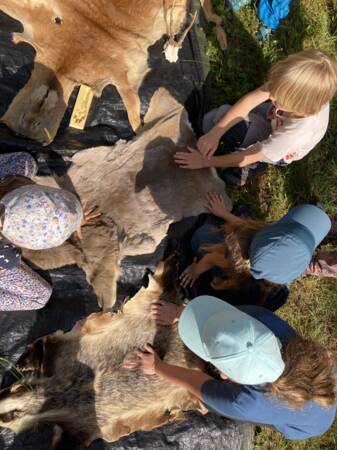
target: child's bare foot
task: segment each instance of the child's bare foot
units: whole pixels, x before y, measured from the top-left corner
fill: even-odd
[[[304,274],[305,275],[310,275],[314,276],[319,277],[337,278],[337,252],[326,252],[322,251],[317,253],[312,259]]]

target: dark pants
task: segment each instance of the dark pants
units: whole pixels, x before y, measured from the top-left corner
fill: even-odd
[[[271,132],[270,123],[263,115],[267,110],[269,106],[267,104],[260,107],[261,111],[258,119],[253,123],[243,120],[229,129],[222,137],[218,148],[214,155],[220,156],[231,153],[243,148],[243,143],[245,147],[267,138]],[[219,175],[231,184],[243,185],[250,178],[254,177],[256,173],[263,171],[268,166],[264,163],[257,163],[241,168],[234,168],[218,169]],[[206,133],[211,130],[230,108],[230,105],[224,105],[211,111],[204,116],[203,123],[203,131]],[[248,141],[246,138],[249,130],[249,136]]]

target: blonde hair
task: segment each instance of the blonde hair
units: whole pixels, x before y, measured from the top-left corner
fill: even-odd
[[[331,353],[321,345],[313,341],[297,336],[290,339],[286,345],[282,348],[282,357],[285,363],[285,368],[283,373],[280,378],[266,388],[266,392],[282,401],[286,402],[289,406],[295,409],[302,408],[307,402],[312,401],[326,408],[333,406],[337,399],[336,388],[336,380],[334,372],[336,363],[332,358]]]
[[[224,234],[224,240],[221,244],[205,245],[201,248],[207,253],[212,253],[215,264],[225,272],[223,277],[217,276],[213,278],[211,285],[215,290],[234,289],[240,289],[253,278],[250,272],[249,249],[251,243],[256,233],[266,226],[265,222],[250,219],[246,219],[233,223],[228,223],[216,229]],[[260,304],[264,303],[270,292],[276,285],[266,280],[255,280],[261,289]]]
[[[337,61],[322,51],[314,49],[308,49],[289,56],[285,59],[278,62],[272,66],[266,83],[266,87],[281,109],[302,116],[306,116],[314,114],[320,111],[324,105],[330,101],[335,94],[337,89]]]

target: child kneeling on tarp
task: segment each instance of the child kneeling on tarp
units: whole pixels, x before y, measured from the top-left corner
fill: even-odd
[[[37,165],[34,159],[30,154],[24,152],[0,154],[0,303],[0,311],[31,310],[42,308],[48,301],[52,292],[52,287],[38,274],[21,260],[21,248],[40,250],[61,246],[76,230],[81,236],[80,227],[97,216],[97,213],[83,211],[81,203],[73,193],[60,189],[37,185],[31,180],[37,174]]]
[[[191,241],[193,252],[198,259],[185,270],[181,276],[182,286],[187,287],[193,285],[197,278],[202,274],[217,267],[226,271],[226,276],[220,276],[219,272],[214,276],[212,284],[214,289],[239,289],[251,276],[263,286],[271,285],[288,285],[301,276],[308,274],[315,250],[327,235],[331,227],[331,221],[328,215],[319,207],[307,204],[300,205],[290,210],[284,217],[273,223],[269,223],[235,216],[227,210],[221,197],[217,194],[211,192],[208,196],[208,207],[213,216],[194,232]]]
[[[171,383],[188,390],[197,397],[212,411],[231,419],[267,425],[282,433],[285,438],[293,440],[302,440],[325,433],[333,423],[336,411],[336,383],[335,364],[328,350],[319,344],[300,337],[290,325],[268,310],[259,306],[242,306],[237,308],[215,297],[201,296],[191,301],[180,314],[178,326],[180,337],[187,347],[201,359],[211,364],[221,372],[219,380],[205,373],[172,365],[160,359],[151,346],[147,345],[145,349],[136,351],[137,360],[132,363],[125,363],[124,367],[133,370],[139,370],[148,375],[157,375]]]
[[[310,49],[291,55],[272,66],[266,84],[242,97],[234,106],[224,105],[207,113],[203,120],[203,134],[197,142],[197,149],[191,149],[187,152],[177,152],[174,160],[184,169],[198,169],[204,167],[214,167],[226,169],[223,173],[225,181],[242,186],[247,180],[249,171],[258,171],[263,163],[282,165],[287,165],[304,157],[321,141],[327,130],[329,119],[329,103],[337,91],[337,61],[321,51]]]

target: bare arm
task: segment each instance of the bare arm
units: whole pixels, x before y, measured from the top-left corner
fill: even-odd
[[[159,359],[155,366],[155,373],[161,377],[164,378],[173,384],[188,390],[194,395],[200,399],[201,399],[201,388],[205,381],[213,378],[203,372],[195,370],[188,369],[173,365],[167,363]]]
[[[212,156],[207,162],[210,167],[221,167],[225,168],[232,167],[245,167],[251,164],[262,161],[265,158],[261,152],[261,147],[259,144],[255,144],[246,150],[240,150],[236,152],[221,156]]]
[[[225,168],[234,167],[244,167],[257,162],[263,161],[264,157],[261,151],[260,143],[259,145],[258,143],[251,146],[246,150],[240,150],[236,152],[221,156],[210,156],[208,159],[204,156],[196,149],[188,148],[188,152],[177,152],[174,156],[175,161],[182,169],[199,169],[209,167],[221,167]]]
[[[243,219],[233,214],[227,209],[222,196],[215,192],[209,192],[206,196],[206,207],[210,213],[224,220],[229,223],[241,223],[245,221]]]
[[[221,137],[232,127],[241,121],[247,118],[248,114],[256,107],[270,98],[270,94],[264,85],[255,90],[248,93],[232,106],[229,110],[215,126],[207,133],[200,138],[197,143],[197,147],[201,154],[207,158],[213,155],[219,144]]]
[[[135,351],[135,355],[138,359],[134,362],[127,362],[123,364],[124,368],[132,370],[142,370],[144,374],[152,375],[156,374],[161,377],[166,379],[171,383],[188,390],[201,400],[201,388],[204,382],[213,378],[203,372],[184,368],[169,364],[161,360],[155,352],[151,345],[147,344],[144,350],[139,350]]]
[[[180,275],[181,285],[183,287],[193,286],[197,278],[202,274],[206,272],[211,269],[217,265],[217,259],[215,253],[206,253],[198,262],[194,262],[184,270],[184,272]]]
[[[246,119],[249,113],[256,107],[269,99],[270,94],[263,85],[257,89],[248,93],[233,105],[230,109],[223,117],[214,127],[212,130],[220,135],[220,137],[233,126],[238,123],[242,120]]]
[[[196,263],[197,267],[198,276],[202,275],[201,274],[206,272],[216,266],[212,253],[207,253],[209,254],[206,254],[200,259],[198,263]]]

